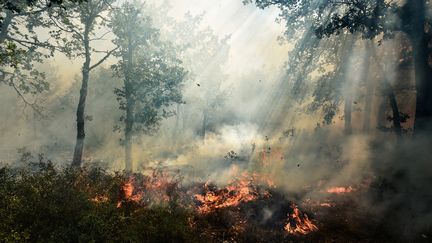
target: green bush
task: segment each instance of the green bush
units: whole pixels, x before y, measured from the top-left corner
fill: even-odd
[[[195,242],[194,235],[188,221],[193,213],[182,207],[162,206],[145,206],[130,202],[126,203],[118,209],[117,204],[120,199],[122,186],[129,176],[124,173],[109,173],[101,169],[95,168],[76,170],[69,168],[58,170],[49,162],[42,161],[22,168],[1,167],[0,172],[0,239],[5,242]],[[104,200],[96,203],[95,199],[99,196],[103,196]]]

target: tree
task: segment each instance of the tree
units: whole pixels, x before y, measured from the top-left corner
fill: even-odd
[[[56,15],[51,15],[51,19],[59,30],[58,37],[63,33],[69,33],[69,38],[63,38],[64,42],[64,52],[70,56],[79,57],[84,58],[81,71],[82,75],[80,94],[79,100],[76,112],[77,132],[76,143],[72,162],[72,166],[78,167],[81,166],[84,146],[85,132],[85,109],[88,90],[88,84],[90,76],[90,72],[107,60],[115,50],[115,48],[111,50],[97,50],[92,47],[92,43],[102,40],[110,31],[102,32],[99,29],[108,24],[106,17],[107,13],[111,6],[112,0],[88,0],[80,4],[72,3],[66,6],[74,11],[60,12]],[[94,53],[102,53],[105,55],[97,61],[92,63]]]
[[[224,100],[228,92],[222,88],[222,81],[228,79],[223,70],[223,66],[228,58],[229,54],[229,47],[228,43],[230,36],[226,36],[221,40],[209,27],[200,29],[204,15],[193,16],[188,12],[181,21],[174,24],[176,30],[168,37],[173,39],[178,47],[184,64],[190,72],[190,80],[189,85],[196,91],[193,95],[193,99],[189,102],[195,102],[202,116],[201,124],[199,133],[204,141],[207,131],[215,117],[215,112],[224,106]]]
[[[49,14],[60,10],[65,2],[80,2],[80,0],[65,1],[59,0],[16,0],[12,1],[8,0],[1,0],[0,6],[0,82],[13,88],[14,90],[24,103],[32,108],[39,114],[41,114],[41,107],[37,104],[29,99],[26,94],[34,95],[49,89],[49,84],[45,79],[45,74],[37,69],[34,65],[43,61],[47,58],[52,57],[56,48],[55,43],[47,38],[41,38],[36,32],[37,28],[49,29],[52,23],[48,17]]]
[[[332,0],[320,1],[280,0],[244,0],[244,3],[255,3],[258,7],[263,8],[271,6],[277,6],[281,11],[281,17],[287,20],[287,26],[297,29],[304,27],[313,29],[318,38],[322,38],[340,34],[345,30],[351,33],[358,32],[362,33],[363,38],[372,39],[381,35],[385,38],[392,38],[395,32],[401,32],[407,35],[410,41],[414,63],[417,97],[415,122],[414,126],[415,134],[432,131],[432,69],[429,63],[429,58],[431,53],[430,42],[432,37],[430,28],[431,22],[426,14],[430,4],[425,0],[403,1],[402,5],[396,2],[381,0],[375,0],[361,1],[355,0],[333,1]],[[398,21],[394,21],[395,16]]]
[[[124,80],[124,86],[120,89],[114,89],[121,108],[124,113],[120,120],[124,125],[124,135],[125,157],[126,170],[133,171],[132,150],[133,135],[140,133],[151,135],[157,131],[163,119],[175,114],[170,108],[171,104],[182,103],[182,84],[186,78],[186,73],[170,44],[160,40],[158,31],[152,27],[150,18],[143,16],[141,11],[136,7],[127,3],[122,6],[121,10],[115,13],[113,17],[112,24],[113,33],[117,36],[114,41],[118,48],[117,56],[119,57],[119,62],[113,68],[117,74]]]

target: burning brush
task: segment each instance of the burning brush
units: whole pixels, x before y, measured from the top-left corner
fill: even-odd
[[[243,173],[240,178],[231,183],[224,188],[220,189],[214,186],[210,186],[208,182],[204,186],[204,192],[201,194],[195,194],[195,199],[200,203],[196,210],[200,213],[211,213],[217,209],[229,207],[234,207],[239,205],[242,203],[246,203],[260,198],[269,196],[269,193],[266,191],[260,191],[259,188],[254,185],[255,176],[251,176],[247,173]]]
[[[293,212],[288,214],[288,221],[284,228],[286,232],[291,233],[289,234],[304,235],[318,230],[317,226],[309,219],[306,213],[302,213],[294,203],[292,203],[291,206]]]
[[[270,220],[275,222],[264,222],[270,219],[264,220],[260,217],[253,219],[248,219],[248,217],[244,217],[246,221],[254,221],[259,224],[271,225],[277,228],[283,229],[288,233],[294,235],[305,235],[311,232],[317,231],[318,227],[310,220],[307,214],[301,212],[296,204],[290,203],[284,197],[277,193],[274,196],[270,191],[261,189],[261,187],[255,185],[255,176],[243,173],[241,177],[224,188],[218,188],[207,183],[204,186],[204,192],[200,194],[195,194],[194,197],[198,201],[197,210],[200,214],[210,214],[218,210],[231,208],[234,210],[238,209],[246,215],[259,215],[264,208],[273,208],[274,213]],[[288,219],[281,218],[279,219],[278,215],[285,215],[288,210]]]

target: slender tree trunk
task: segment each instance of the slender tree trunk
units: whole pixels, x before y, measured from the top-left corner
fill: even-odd
[[[391,86],[388,80],[384,80],[385,90],[386,93],[389,99],[391,108],[393,117],[392,115],[393,128],[398,138],[402,137],[402,132],[401,119],[399,109],[397,103],[396,97],[392,87]]]
[[[130,122],[126,122],[125,137],[125,167],[126,171],[133,171],[132,149],[132,123]]]
[[[1,20],[0,31],[0,43],[3,43],[5,40],[7,36],[8,32],[9,25],[11,24],[12,20],[12,12],[10,11],[6,11],[6,15],[2,21]]]
[[[181,108],[181,104],[177,104],[176,107],[176,117],[174,129],[172,136],[172,145],[175,147],[177,144],[179,134],[180,120]]]
[[[404,21],[408,21],[408,28],[405,32],[410,36],[410,40],[412,45],[415,74],[416,88],[416,112],[414,126],[414,135],[416,136],[426,132],[432,132],[432,69],[429,65],[429,56],[430,52],[428,47],[431,37],[425,32],[426,8],[425,0],[413,0],[406,3],[411,11],[410,18]]]
[[[416,90],[417,95],[416,106],[416,113],[414,127],[414,134],[417,135],[423,132],[432,132],[432,70],[428,63],[428,49],[426,40],[422,38],[421,40],[417,40],[415,44],[414,42],[413,53],[415,70]]]
[[[353,98],[352,81],[349,77],[348,70],[349,66],[350,58],[356,39],[356,35],[353,35],[352,38],[346,38],[345,42],[348,42],[348,44],[345,43],[345,47],[343,50],[342,67],[343,77],[345,85],[345,90],[343,90],[344,100],[344,132],[347,136],[352,133],[352,108]]]
[[[384,68],[381,67],[381,72],[383,76],[383,94],[388,97],[392,111],[392,119],[394,132],[395,132],[398,138],[398,139],[402,137],[402,130],[400,113],[397,102],[396,96],[394,90],[386,76]],[[386,103],[383,102],[380,107],[379,112],[379,118],[386,118],[384,114],[386,110]],[[373,52],[373,56],[376,62],[379,63],[380,61],[377,55],[374,45],[371,45],[371,49]],[[378,121],[379,126],[377,127],[385,127],[384,125],[379,125],[383,123],[379,122]]]
[[[347,95],[345,96],[344,113],[344,131],[347,135],[352,133],[352,128],[351,124],[352,120],[352,101],[353,103],[352,97],[351,95]]]
[[[84,37],[85,61],[82,68],[82,80],[79,101],[76,112],[77,132],[76,142],[72,164],[72,166],[76,167],[80,167],[82,163],[82,157],[84,145],[85,133],[85,109],[86,101],[88,90],[88,84],[89,78],[91,57],[89,39],[89,28],[87,25],[84,33]]]
[[[208,110],[204,109],[203,114],[202,129],[202,134],[201,132],[202,138],[202,139],[205,143],[206,132],[207,122],[208,117],[207,119],[207,111]]]
[[[369,132],[370,128],[371,112],[372,107],[372,103],[374,88],[374,83],[373,81],[368,74],[369,74],[370,62],[370,46],[373,45],[370,40],[369,42],[368,40],[366,47],[364,64],[364,68],[363,72],[365,76],[366,80],[366,94],[365,98],[364,115],[364,119],[363,128],[364,132]]]
[[[386,122],[384,121],[387,121],[386,112],[388,105],[388,100],[386,95],[383,90],[382,93],[383,94],[380,98],[380,104],[378,108],[378,113],[376,122],[378,130],[379,129],[384,129],[386,126]]]
[[[125,88],[126,92],[126,110],[125,131],[125,167],[126,171],[133,171],[132,147],[133,141],[132,143],[133,129],[133,109],[134,105],[131,97],[130,86],[129,88]]]
[[[125,131],[125,167],[126,171],[133,171],[133,165],[132,150],[133,140],[132,142],[134,120],[134,116],[133,112],[134,108],[133,90],[132,83],[131,84],[132,79],[131,75],[133,67],[133,46],[131,42],[131,37],[129,37],[128,50],[126,59],[125,78],[124,83],[126,104],[126,108]]]

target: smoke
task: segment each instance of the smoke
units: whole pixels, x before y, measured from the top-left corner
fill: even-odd
[[[380,217],[394,219],[390,227],[399,228],[404,236],[410,237],[430,226],[432,198],[430,191],[431,182],[430,162],[432,146],[428,139],[411,138],[415,102],[412,69],[408,68],[401,74],[397,64],[400,59],[392,50],[403,44],[403,38],[385,42],[384,48],[372,43],[377,50],[378,61],[371,53],[365,40],[357,40],[346,64],[346,78],[336,76],[332,93],[341,98],[335,102],[334,116],[330,123],[324,123],[322,118],[328,110],[310,110],[315,98],[314,90],[320,83],[320,76],[316,70],[324,68],[327,74],[336,69],[332,65],[311,63],[313,71],[303,76],[306,91],[300,99],[291,96],[286,85],[294,79],[296,73],[286,73],[287,51],[293,51],[293,43],[279,44],[277,38],[284,30],[283,25],[274,22],[278,12],[273,9],[262,11],[252,6],[226,0],[216,2],[208,0],[176,1],[163,2],[172,5],[169,15],[154,12],[155,23],[160,27],[169,20],[182,21],[188,11],[193,16],[204,13],[203,19],[199,26],[200,30],[208,28],[213,32],[222,48],[198,63],[196,57],[205,56],[195,48],[183,62],[193,74],[183,90],[186,104],[171,108],[178,114],[165,120],[155,136],[137,135],[133,149],[136,170],[143,172],[161,162],[170,169],[180,169],[190,181],[210,181],[222,185],[243,171],[255,173],[272,180],[279,191],[291,195],[299,201],[325,199],[327,188],[336,187],[371,188],[367,195],[357,199],[358,204]],[[8,87],[0,86],[1,117],[1,161],[13,162],[19,159],[18,149],[23,147],[35,153],[42,153],[59,164],[70,164],[75,138],[75,111],[79,89],[79,59],[72,65],[61,56],[56,56],[58,61],[43,65],[41,69],[47,71],[52,90],[39,97],[45,107],[45,118],[34,115]],[[121,116],[113,89],[121,86],[121,80],[116,79],[107,65],[91,74],[89,90],[85,150],[85,160],[90,163],[101,162],[116,170],[124,169],[123,150],[120,141],[122,134],[113,131]],[[393,131],[389,101],[382,88],[384,79],[390,80],[402,112],[410,116],[402,126],[406,130],[401,141],[397,139]],[[352,134],[344,134],[343,94],[352,97]],[[342,37],[330,40],[339,44],[343,42]],[[368,79],[372,88],[371,94],[367,94]],[[369,100],[372,108],[368,111],[364,108]],[[157,0],[148,2],[158,9]],[[364,129],[365,122],[369,122],[370,130]],[[169,37],[174,33],[161,33]],[[335,48],[338,58],[342,55]],[[369,120],[363,119],[370,112]],[[220,44],[225,37],[226,43]]]

